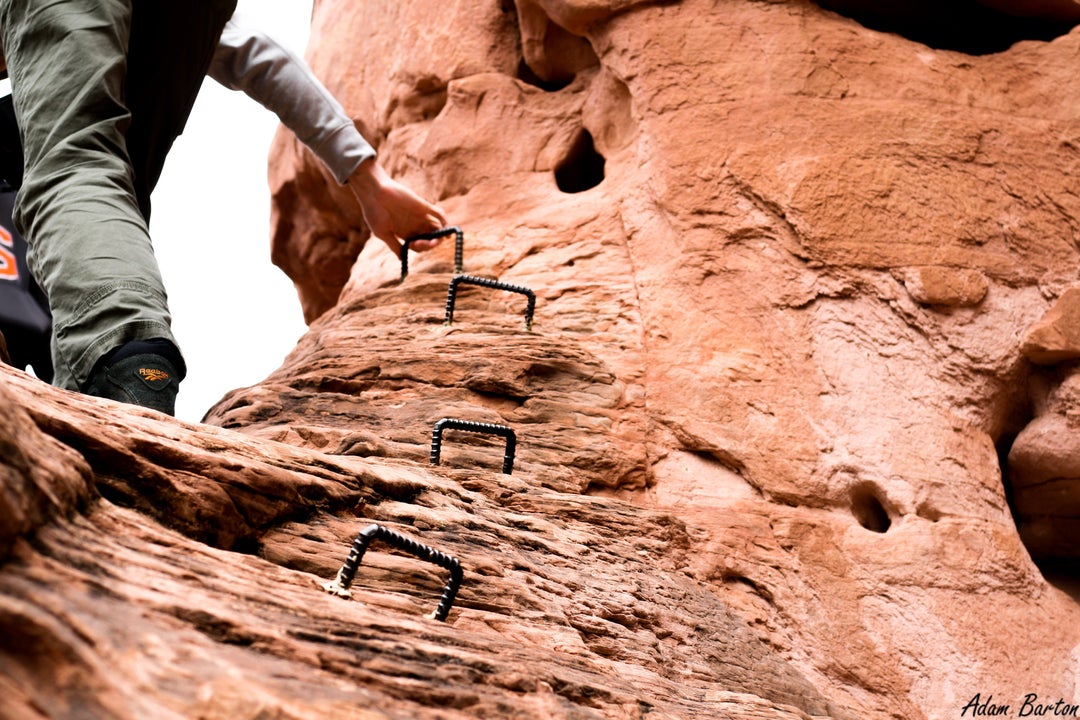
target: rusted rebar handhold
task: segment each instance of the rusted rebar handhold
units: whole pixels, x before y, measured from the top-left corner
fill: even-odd
[[[443,430],[450,429],[462,430],[476,433],[496,435],[506,438],[506,442],[502,472],[508,475],[512,473],[516,449],[516,435],[512,429],[507,426],[469,421],[450,418],[443,418],[436,423],[433,430],[430,458],[430,465],[440,465]]]
[[[531,330],[536,301],[535,293],[527,288],[480,277],[465,275],[458,275],[452,279],[449,286],[446,304],[445,325],[452,324],[458,286],[462,284],[469,284],[523,294],[527,297],[527,305],[525,313],[525,327],[527,331]]]
[[[452,226],[431,232],[411,236],[404,240],[400,253],[401,267],[401,281],[408,276],[408,252],[410,244],[416,241],[434,239],[454,234],[455,238],[454,273],[456,275],[463,273],[463,232],[461,228],[456,226]]]
[[[377,538],[391,545],[449,570],[450,578],[444,589],[438,606],[432,615],[435,620],[445,621],[453,603],[463,578],[463,571],[457,559],[419,543],[401,534],[377,524],[372,524],[359,533],[344,564],[333,581],[324,584],[323,588],[328,592],[346,598],[351,596],[349,589],[362,559],[370,543]]]

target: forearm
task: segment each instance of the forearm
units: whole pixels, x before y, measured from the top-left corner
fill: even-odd
[[[243,28],[231,22],[225,28],[208,74],[221,84],[233,90],[241,90],[277,115],[283,124],[320,158],[339,183],[345,184],[363,161],[374,156],[376,152],[357,130],[353,122],[339,103],[313,74],[305,62],[265,34]]]

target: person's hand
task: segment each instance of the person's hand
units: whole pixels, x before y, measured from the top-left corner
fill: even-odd
[[[399,258],[403,240],[411,236],[444,228],[448,223],[442,210],[423,199],[406,186],[392,179],[373,157],[360,164],[348,180],[348,184],[362,211],[365,221],[373,236],[382,240]],[[439,243],[439,238],[432,240],[420,240],[410,244],[410,248],[420,251],[431,249]]]

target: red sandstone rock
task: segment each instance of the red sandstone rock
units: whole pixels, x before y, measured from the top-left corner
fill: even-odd
[[[1080,358],[1080,288],[1071,288],[1065,292],[1042,318],[1028,329],[1024,336],[1021,348],[1024,355],[1033,362],[1046,365],[1051,365]]]
[[[859,686],[858,712],[938,717],[957,712],[981,686],[1021,698],[1030,686],[1073,698],[1072,673],[1076,633],[1051,630],[1075,625],[1076,604],[1049,586],[1021,543],[1006,498],[998,452],[1026,423],[1028,375],[1018,339],[1076,279],[1076,203],[1070,180],[1078,163],[1071,58],[1076,35],[979,56],[931,48],[805,4],[683,2],[623,7],[605,3],[530,2],[522,7],[519,58],[509,56],[501,10],[491,6],[460,28],[470,51],[422,42],[403,57],[375,50],[344,72],[334,52],[339,27],[380,24],[377,7],[327,2],[316,12],[314,64],[337,90],[351,95],[362,125],[386,127],[386,108],[409,106],[408,77],[432,77],[412,102],[445,87],[445,105],[381,132],[381,151],[401,174],[432,192],[466,230],[466,270],[533,287],[539,296],[536,331],[544,344],[594,356],[614,379],[616,426],[596,425],[592,445],[639,468],[617,483],[591,461],[572,465],[580,486],[679,514],[695,531],[694,571],[826,688]],[[354,412],[364,418],[357,448],[422,457],[424,426],[445,410],[549,433],[566,421],[538,409],[549,391],[527,382],[494,383],[537,352],[528,345],[487,348],[482,333],[508,333],[512,320],[472,316],[443,339],[437,327],[451,248],[444,247],[412,261],[415,275],[395,288],[396,263],[380,248],[365,248],[335,310],[321,319],[287,365],[265,384],[223,403],[213,417],[257,433],[332,450],[348,444]],[[435,17],[419,4],[398,3],[393,11],[405,41],[439,35],[461,15],[455,4]],[[596,175],[603,157],[601,184],[560,188],[558,172],[575,166],[581,179]],[[276,172],[302,183],[305,167],[282,155]],[[311,383],[329,373],[349,395],[321,394]],[[322,236],[339,236],[339,219],[320,218]],[[465,337],[470,350],[459,355],[443,342]],[[512,309],[512,301],[494,297],[476,302]],[[597,60],[590,67],[579,38],[586,38]],[[370,427],[380,415],[392,417],[383,433]],[[330,367],[316,355],[356,359]]]
[[[908,269],[903,276],[904,285],[911,297],[921,304],[933,306],[960,307],[976,306],[985,298],[989,284],[982,272],[939,267],[917,267]]]
[[[1018,521],[1022,538],[1031,553],[1037,557],[1051,559],[1071,568],[1080,557],[1080,444],[1077,438],[1080,427],[1080,379],[1074,366],[1080,352],[1080,290],[1071,287],[1059,298],[1042,318],[1028,329],[1023,338],[1021,350],[1031,362],[1050,367],[1032,383],[1032,402],[1035,417],[1016,437],[1009,454],[1009,478],[1013,495],[1012,505]]]
[[[1035,418],[1019,433],[1010,450],[1009,467],[1014,510],[1017,514],[1022,538],[1033,555],[1052,559],[1072,565],[1080,554],[1080,446],[1076,438],[1080,424],[1080,376],[1072,369],[1061,373],[1061,383],[1038,383],[1034,391]]]
[[[22,374],[0,368],[2,505],[8,552],[0,578],[0,694],[11,717],[245,717],[871,718],[957,718],[976,695],[1019,706],[1026,693],[1076,704],[1080,609],[1065,577],[1047,579],[1032,559],[1063,559],[1074,538],[1076,448],[1066,442],[1077,404],[1069,367],[1034,368],[1021,354],[1021,339],[1077,279],[1077,206],[1076,33],[980,56],[932,48],[804,3],[556,1],[491,3],[317,2],[310,60],[400,177],[435,197],[465,229],[465,272],[531,287],[538,295],[534,329],[522,331],[522,297],[477,287],[461,291],[452,327],[442,325],[453,244],[416,256],[406,281],[381,243],[366,245],[359,219],[341,216],[326,176],[284,133],[274,143],[275,259],[293,273],[312,329],[271,378],[227,396],[198,427],[45,388]],[[437,569],[379,547],[368,552],[348,603],[318,589],[338,569],[356,532],[376,521],[460,558],[467,578],[447,624],[426,620],[444,581]],[[511,425],[519,440],[513,476],[501,475],[502,445],[464,432],[447,438],[440,468],[428,466],[431,426],[443,416]],[[56,463],[33,471],[23,459],[47,453]]]
[[[546,490],[539,474],[504,475],[482,469],[433,471],[406,458],[383,460],[329,455],[205,426],[190,426],[153,413],[54,390],[16,371],[0,367],[4,447],[19,454],[4,454],[0,587],[0,717],[238,717],[255,716],[382,718],[712,717],[719,707],[731,718],[790,720],[814,716],[847,717],[708,589],[681,570],[692,542],[676,518],[611,500]],[[344,601],[320,589],[340,566],[356,533],[374,521],[460,558],[467,577],[446,624],[427,619],[444,581],[434,567],[372,546],[353,586],[356,600]],[[21,461],[30,452],[47,461],[33,471]],[[30,498],[13,509],[8,498]]]

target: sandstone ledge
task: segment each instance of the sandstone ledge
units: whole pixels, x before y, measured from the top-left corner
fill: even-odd
[[[615,501],[549,491],[513,476],[481,471],[433,471],[408,463],[328,456],[53,390],[20,373],[0,368],[5,428],[19,422],[19,436],[5,436],[6,446],[34,450],[42,442],[54,444],[54,463],[34,474],[5,462],[5,490],[32,500],[52,482],[50,509],[26,502],[15,511],[32,510],[37,532],[20,525],[0,573],[0,676],[4,717],[237,717],[260,712],[282,717],[430,718],[471,717],[712,717],[717,702],[738,718],[845,717],[720,600],[679,568],[689,546],[686,529],[677,519]],[[443,582],[436,568],[374,546],[366,557],[349,602],[327,594],[319,586],[340,568],[355,533],[374,520],[460,558],[467,577],[447,624],[427,619]]]

